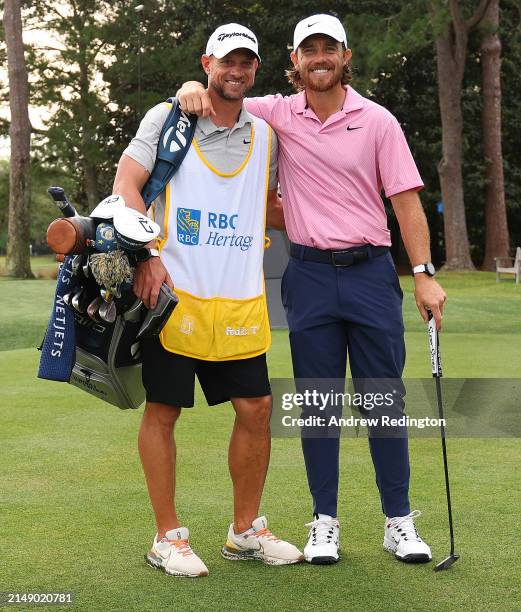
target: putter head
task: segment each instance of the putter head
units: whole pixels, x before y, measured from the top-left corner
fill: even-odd
[[[136,336],[137,340],[158,336],[179,301],[178,297],[164,282],[161,287],[156,307],[152,310],[148,310],[143,322]]]
[[[441,571],[447,569],[453,565],[460,557],[458,554],[454,553],[439,563],[434,567],[434,571],[436,572]]]

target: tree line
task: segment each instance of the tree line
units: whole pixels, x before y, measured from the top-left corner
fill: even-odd
[[[10,209],[0,202],[0,221],[8,218],[7,262],[10,273],[22,277],[31,275],[27,243],[44,239],[41,214],[43,181],[53,177],[69,184],[73,197],[86,212],[111,191],[116,164],[146,109],[173,94],[184,80],[204,78],[198,61],[210,33],[220,24],[233,21],[245,24],[258,34],[263,60],[253,93],[293,93],[284,75],[294,26],[299,19],[319,11],[336,14],[346,27],[353,52],[354,87],[364,95],[389,108],[402,124],[426,186],[422,198],[431,225],[433,258],[448,269],[493,268],[494,258],[507,256],[513,245],[521,244],[521,173],[518,157],[518,107],[521,9],[517,0],[411,0],[408,4],[392,0],[327,1],[317,4],[308,0],[276,2],[197,0],[148,0],[141,9],[124,0],[39,0],[4,0],[2,54],[8,53],[9,83],[0,90],[0,97],[11,104],[11,123],[0,128],[11,135]],[[31,127],[27,116],[27,103],[53,110],[42,131]],[[55,43],[21,46],[21,28],[46,31]],[[6,171],[0,165],[0,195],[5,192]],[[29,206],[31,176],[33,180],[33,206]]]

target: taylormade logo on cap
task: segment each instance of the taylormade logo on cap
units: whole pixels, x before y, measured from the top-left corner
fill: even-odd
[[[242,36],[247,38],[253,42],[255,44],[256,44],[256,40],[253,36],[249,36],[247,33],[243,32],[231,32],[229,33],[223,33],[218,36],[217,41],[221,42],[227,38],[238,36]]]
[[[344,28],[339,19],[331,15],[323,14],[317,14],[304,19],[299,22],[295,28],[294,33],[293,47],[295,51],[306,38],[312,35],[321,34],[329,36],[335,40],[342,43],[347,49],[347,36]]]
[[[258,51],[258,44],[257,39],[253,32],[244,26],[234,23],[223,25],[216,29],[209,39],[206,48],[206,55],[214,55],[219,60],[232,51],[239,49],[247,49],[253,52],[260,61],[260,57]]]

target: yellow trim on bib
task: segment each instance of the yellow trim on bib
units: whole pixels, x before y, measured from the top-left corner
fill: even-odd
[[[251,128],[251,137],[250,146],[247,154],[245,158],[239,167],[234,171],[230,173],[225,173],[221,172],[210,163],[203,155],[195,138],[193,139],[192,143],[197,154],[200,159],[209,169],[220,177],[229,178],[233,177],[239,174],[244,168],[248,162],[251,156],[253,149],[255,134],[254,126],[252,123]]]
[[[190,357],[210,361],[237,360],[251,358],[265,353],[271,344],[271,334],[265,293],[253,298],[245,300],[217,298],[199,298],[177,288],[176,292],[179,296],[179,302],[160,334],[160,341],[166,351]]]
[[[164,236],[160,241],[158,238],[158,250],[161,252],[165,245],[167,241],[168,237],[168,227],[170,208],[170,182],[166,185],[165,198],[165,207],[163,223],[164,229]]]
[[[264,217],[264,225],[263,229],[264,239],[264,249],[269,248],[271,244],[271,240],[266,234],[266,223],[267,207],[267,203],[269,188],[269,177],[271,158],[272,127],[268,125],[268,140],[267,157],[267,161],[265,177],[265,196],[264,200],[265,204]]]

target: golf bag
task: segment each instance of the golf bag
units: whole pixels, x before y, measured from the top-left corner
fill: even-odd
[[[41,348],[42,352],[38,377],[47,379],[68,382],[101,399],[122,409],[136,409],[144,402],[145,393],[141,380],[140,339],[158,335],[177,303],[177,297],[166,285],[162,285],[156,308],[148,311],[133,295],[130,283],[124,283],[121,295],[114,299],[117,315],[109,323],[86,307],[100,295],[100,288],[89,271],[82,271],[81,265],[74,266],[72,257],[67,256],[60,270],[52,314]],[[164,189],[182,162],[191,144],[197,119],[183,113],[174,103],[160,134],[155,167],[141,194],[148,208],[151,203]],[[88,252],[95,251],[99,242],[110,243],[116,239],[120,249],[133,251],[135,245],[128,242],[128,235],[118,233],[118,225],[114,221],[114,227],[104,228],[105,235],[87,238]],[[78,214],[66,198],[63,189],[54,187],[48,191],[67,218]],[[95,219],[112,221],[109,217],[97,215],[96,210],[109,208],[114,198],[107,198],[90,215]],[[71,306],[70,300],[74,290],[77,302]],[[130,261],[136,262],[133,252],[127,252]],[[146,218],[138,219],[142,227]],[[84,257],[75,249],[77,257]]]
[[[141,302],[137,300],[132,308],[117,317],[113,324],[94,321],[84,314],[75,313],[76,343],[76,356],[69,382],[75,386],[121,409],[135,409],[140,407],[145,398],[145,392],[141,382],[141,361],[138,341],[136,337],[141,326]]]

